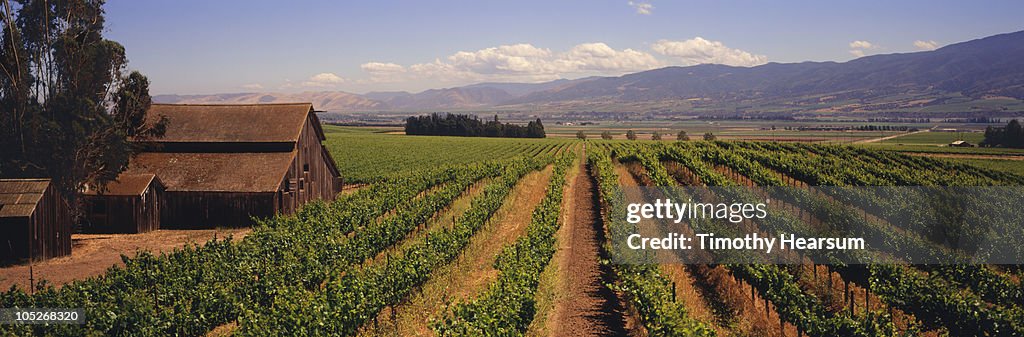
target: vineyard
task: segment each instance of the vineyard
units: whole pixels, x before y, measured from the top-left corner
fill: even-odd
[[[859,147],[765,142],[652,142],[484,139],[379,135],[327,127],[327,143],[347,182],[361,187],[330,202],[310,202],[294,214],[262,219],[244,239],[222,238],[158,255],[143,253],[123,257],[124,266],[111,268],[103,275],[55,287],[44,282],[31,292],[15,288],[0,294],[1,308],[83,308],[84,325],[0,325],[1,335],[80,336],[279,336],[431,335],[440,336],[573,336],[593,333],[644,336],[1020,336],[1024,334],[1024,270],[1017,265],[972,264],[846,263],[841,261],[909,260],[911,255],[958,257],[965,253],[945,239],[954,232],[964,246],[985,235],[982,230],[930,217],[907,222],[898,213],[933,200],[927,193],[814,188],[818,186],[1024,186],[1024,176],[946,160],[898,154]],[[772,205],[779,216],[728,226],[698,219],[685,223],[687,232],[798,234],[828,233],[872,236],[885,251],[786,252],[787,264],[614,264],[615,249],[609,241],[638,229],[625,221],[626,203],[646,197],[625,192],[646,186],[675,199],[695,198],[669,186],[786,187],[767,191],[786,203]],[[1002,211],[1013,206],[1013,197],[994,196],[988,208],[958,215],[970,223],[1024,224],[1024,214]],[[997,226],[1003,255],[1023,256],[1024,226]],[[711,200],[754,200],[764,197],[751,189],[716,189],[699,197]],[[575,312],[574,301],[593,301],[596,313]],[[592,246],[578,245],[579,232],[599,242]],[[570,271],[590,272],[591,279],[572,279]],[[942,237],[930,224],[946,223]],[[579,286],[595,287],[593,291],[573,292]]]

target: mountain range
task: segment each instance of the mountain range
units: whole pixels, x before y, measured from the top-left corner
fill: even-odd
[[[545,112],[589,111],[615,112],[712,113],[820,113],[855,112],[994,113],[1019,113],[1024,111],[1024,30],[953,44],[931,51],[866,56],[845,62],[770,63],[752,67],[739,67],[709,64],[681,67],[669,67],[612,77],[593,77],[537,83],[482,83],[453,88],[433,89],[417,93],[399,92],[373,92],[361,95],[337,91],[292,93],[250,93],[203,95],[158,95],[153,101],[167,103],[235,103],[312,102],[318,109],[335,112],[388,111],[410,112],[511,110]]]

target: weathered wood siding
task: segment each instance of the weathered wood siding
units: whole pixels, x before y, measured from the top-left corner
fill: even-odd
[[[37,261],[71,254],[71,218],[66,202],[57,194],[51,183],[40,198],[33,213],[27,217],[0,218],[0,252],[0,261],[9,262],[25,261],[30,257]]]
[[[163,193],[163,188],[158,182],[149,186],[143,194],[136,196],[88,195],[82,196],[86,213],[86,222],[81,229],[85,232],[90,233],[127,233],[132,234],[149,232],[160,228],[161,197]]]
[[[321,143],[323,133],[320,127],[319,121],[314,113],[310,113],[303,128],[295,147],[296,155],[279,189],[276,208],[278,212],[288,214],[292,213],[305,203],[315,199],[333,200],[340,191],[341,181],[333,164],[325,154],[326,150]]]
[[[275,214],[275,193],[202,192],[188,191],[183,192],[165,191],[163,197],[161,211],[161,228],[170,229],[182,229],[249,226],[253,224],[252,217],[269,217]]]

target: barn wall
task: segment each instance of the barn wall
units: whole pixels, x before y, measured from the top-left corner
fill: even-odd
[[[32,255],[37,259],[47,259],[71,254],[71,219],[69,210],[66,204],[55,191],[52,182],[47,188],[36,207],[36,211],[30,219],[30,225],[32,245]]]
[[[7,218],[0,218],[0,249],[0,262],[7,263],[20,261],[27,258],[29,245],[27,240],[28,236],[29,221],[29,217],[11,217]]]
[[[304,203],[318,199],[333,200],[340,191],[340,178],[331,169],[323,153],[324,149],[318,132],[319,122],[312,112],[305,123],[296,146],[296,156],[289,168],[281,188],[281,195],[277,197],[279,212],[287,214],[292,213]]]
[[[271,192],[265,193],[206,192],[186,192],[168,191],[164,193],[160,210],[161,216],[160,228],[171,229],[229,227],[236,227],[251,226],[253,222],[250,217],[269,217],[274,215],[276,194]]]
[[[71,254],[71,218],[66,204],[56,193],[51,183],[44,192],[32,215],[28,217],[16,217],[0,219],[0,244],[0,261],[7,262],[15,262],[28,259],[30,255],[37,261]]]
[[[163,196],[165,192],[163,186],[158,183],[152,184],[138,200],[140,206],[136,214],[137,232],[142,233],[156,230],[161,228],[161,205]]]
[[[85,208],[86,216],[86,223],[82,225],[82,230],[87,233],[135,233],[135,227],[134,229],[135,216],[133,212],[136,206],[135,201],[138,197],[130,196],[88,195],[82,197]],[[97,208],[102,208],[98,212]]]
[[[82,228],[86,233],[126,233],[131,234],[148,232],[160,228],[160,198],[163,192],[162,185],[152,183],[141,196],[86,195],[82,196],[85,206],[87,222]],[[100,213],[94,212],[96,202],[104,203],[107,211]]]

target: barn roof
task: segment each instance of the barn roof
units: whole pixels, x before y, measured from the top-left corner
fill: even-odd
[[[130,196],[140,196],[144,193],[154,180],[159,181],[153,173],[123,173],[114,181],[109,182],[102,193],[98,190],[87,187],[83,194],[88,195]]]
[[[50,183],[50,179],[0,179],[0,218],[9,217],[27,217],[31,215],[40,199]]]
[[[156,174],[168,191],[248,192],[276,192],[297,153],[293,152],[236,153],[170,153],[152,152],[140,153],[133,159],[127,172]]]
[[[221,142],[239,143],[258,142],[297,142],[307,117],[313,110],[311,103],[286,103],[284,104],[245,104],[223,105],[181,104],[152,104],[147,114],[147,123],[156,123],[162,116],[166,116],[169,122],[164,136],[147,142],[172,143],[198,143]]]

